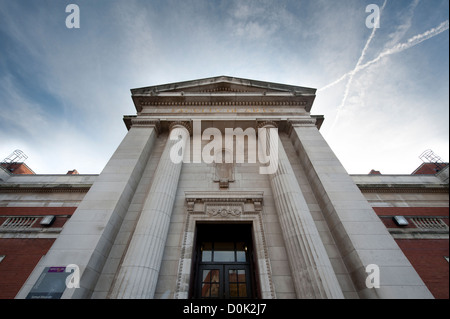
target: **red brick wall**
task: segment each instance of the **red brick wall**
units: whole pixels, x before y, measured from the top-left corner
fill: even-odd
[[[0,299],[11,299],[15,297],[41,258],[48,252],[55,240],[54,238],[0,238],[0,256],[4,255],[5,257],[0,263]],[[46,228],[61,228],[76,209],[75,207],[0,207],[0,225],[6,220],[6,216],[38,216],[55,215],[56,219],[52,225]],[[40,218],[34,224],[32,228],[40,228]]]
[[[0,299],[10,299],[14,298],[32,271],[43,255],[45,255],[55,240],[50,238],[48,239],[37,238],[29,239],[18,239],[14,238],[8,239],[4,238],[0,240],[0,255],[5,255],[5,257],[0,263]]]
[[[399,246],[435,298],[444,299],[449,299],[449,264],[444,257],[449,255],[449,239],[395,239]],[[425,217],[440,217],[448,226],[449,222],[449,207],[374,207],[374,210],[380,218],[387,228],[400,228],[393,222],[392,217],[398,215],[402,216]],[[409,225],[402,228],[415,228],[414,224],[410,221]]]
[[[445,260],[444,256],[449,256],[449,240],[422,239],[420,240],[414,239],[396,239],[397,243],[427,286],[435,298],[449,299],[449,263]]]
[[[394,216],[398,215],[419,216],[443,216],[449,217],[449,207],[373,207],[374,211],[380,216]]]

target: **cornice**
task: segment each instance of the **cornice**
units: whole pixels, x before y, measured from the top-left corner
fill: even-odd
[[[154,127],[156,130],[157,134],[159,134],[161,130],[160,122],[159,120],[151,119],[144,119],[137,117],[133,117],[135,118],[131,118],[131,125],[129,126],[138,127]]]
[[[167,106],[171,107],[176,106],[199,106],[203,107],[210,106],[274,106],[290,106],[303,107],[307,106],[308,102],[307,100],[301,101],[165,101],[149,101],[144,98],[138,98],[137,101],[138,105],[142,107],[148,106],[163,107]]]
[[[356,184],[362,193],[368,193],[449,193],[448,185],[441,185],[425,186],[421,184],[361,184]]]
[[[143,94],[158,94],[164,92],[173,92],[186,90],[207,91],[211,90],[229,88],[233,90],[243,91],[252,90],[267,90],[279,92],[292,92],[298,94],[316,94],[316,89],[286,84],[249,79],[235,77],[223,75],[211,77],[191,80],[157,85],[150,86],[139,88],[131,89],[132,95]]]
[[[60,185],[62,184],[54,185],[47,185],[49,184],[38,185],[14,184],[14,186],[10,185],[0,185],[0,193],[87,193],[92,185],[91,184],[71,186],[72,185]]]

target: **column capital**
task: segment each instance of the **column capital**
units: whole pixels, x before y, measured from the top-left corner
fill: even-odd
[[[276,121],[266,120],[262,120],[264,121],[258,121],[257,123],[257,127],[260,128],[267,127],[271,127],[278,128],[278,123],[274,122]]]
[[[169,122],[169,132],[173,131],[171,130],[177,127],[183,127],[187,129],[190,135],[192,135],[193,130],[190,121],[173,121]]]

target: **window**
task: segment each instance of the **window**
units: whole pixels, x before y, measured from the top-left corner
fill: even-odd
[[[0,228],[5,229],[26,229],[32,227],[38,218],[36,217],[8,217],[10,218],[6,219],[0,227]]]
[[[411,218],[411,219],[417,228],[426,229],[448,229],[448,225],[440,218],[420,217]]]
[[[246,253],[248,248],[246,242],[202,242],[200,247],[201,251],[201,256],[202,262],[246,262],[247,260]]]

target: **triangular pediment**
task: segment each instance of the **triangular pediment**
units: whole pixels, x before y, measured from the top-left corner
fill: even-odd
[[[189,107],[193,106],[206,107],[229,106],[233,105],[238,106],[271,106],[275,107],[282,106],[290,106],[299,108],[309,112],[315,97],[316,89],[291,85],[232,77],[228,76],[218,76],[214,77],[173,83],[131,89],[132,99],[135,105],[137,112],[141,112],[145,106],[147,108],[155,107],[159,108],[170,107]]]
[[[225,76],[219,76],[215,77],[193,80],[160,85],[150,86],[131,90],[133,96],[143,96],[154,95],[162,93],[175,93],[179,92],[190,93],[246,93],[264,93],[285,93],[289,92],[297,94],[315,94],[315,89],[297,86],[261,81]]]

